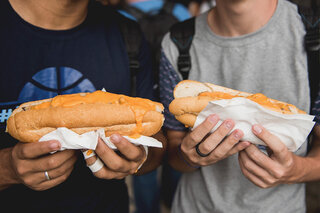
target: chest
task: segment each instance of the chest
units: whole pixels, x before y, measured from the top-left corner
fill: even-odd
[[[127,55],[120,34],[116,30],[109,31],[103,28],[96,28],[93,33],[86,32],[80,33],[72,37],[57,37],[60,39],[38,37],[32,34],[23,37],[14,31],[8,31],[0,36],[0,60],[1,68],[0,77],[1,97],[8,101],[13,97],[20,99],[24,98],[22,93],[27,89],[29,94],[34,86],[39,87],[50,92],[45,95],[50,97],[57,94],[80,92],[88,92],[104,88],[111,92],[118,92],[125,93],[130,90],[118,82],[129,82],[129,73]]]

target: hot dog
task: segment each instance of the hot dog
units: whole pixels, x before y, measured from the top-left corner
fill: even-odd
[[[269,98],[264,95],[260,93],[254,94],[243,92],[220,86],[209,83],[204,83],[196,81],[190,80],[184,80],[177,84],[174,90],[174,100],[170,103],[169,107],[169,111],[175,116],[175,118],[184,124],[189,127],[193,127],[194,124],[198,115],[207,105],[211,101],[225,99],[229,99],[237,97],[243,97],[251,100],[259,104],[265,108],[279,113],[286,114],[306,114],[305,112],[299,109],[294,105],[283,102]]]
[[[161,128],[164,120],[163,112],[163,105],[159,103],[146,99],[141,98],[137,98],[101,91],[96,91],[92,93],[82,93],[63,95],[59,95],[53,98],[29,102],[22,104],[16,109],[12,113],[7,122],[7,127],[6,131],[13,137],[22,142],[36,142],[44,135],[54,130],[59,127],[65,127],[79,134],[104,128],[106,136],[116,133],[134,138],[138,138],[140,135],[151,136],[158,132]]]

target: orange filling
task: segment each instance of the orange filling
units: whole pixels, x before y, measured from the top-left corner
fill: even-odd
[[[107,92],[99,91],[92,92],[94,93],[77,94],[59,95],[51,99],[51,101],[40,104],[33,107],[35,109],[39,109],[51,107],[72,107],[76,105],[83,104],[98,103],[113,104],[117,104],[129,106],[135,115],[136,126],[132,133],[129,137],[135,138],[139,138],[143,129],[142,122],[143,118],[147,111],[155,110],[156,108],[155,104],[151,100],[140,98],[135,98],[123,95],[115,94]]]
[[[294,107],[293,105],[284,103],[275,103],[271,101],[268,97],[260,93],[256,93],[258,94],[254,94],[246,97],[244,97],[255,102],[261,105],[262,106],[269,108],[273,108],[281,111],[285,113],[291,113],[289,106]],[[236,95],[232,95],[227,93],[221,92],[202,92],[204,93],[200,93],[199,96],[207,96],[212,98],[215,100],[227,99],[231,99],[237,97],[243,97],[245,96]]]

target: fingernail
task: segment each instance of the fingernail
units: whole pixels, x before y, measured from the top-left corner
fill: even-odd
[[[226,120],[225,125],[228,129],[231,129],[233,124],[231,121],[227,121]]]
[[[209,116],[208,120],[212,123],[216,123],[218,119],[218,116],[215,114],[213,114]]]
[[[114,134],[110,136],[111,139],[113,143],[117,143],[120,142],[120,137],[118,135]]]
[[[60,144],[58,143],[60,142],[55,141],[53,142],[51,142],[49,146],[51,149],[55,150],[59,149]]]
[[[257,125],[253,125],[253,130],[256,134],[260,134],[262,131],[262,129],[259,125],[255,124]]]
[[[235,132],[234,136],[236,139],[240,139],[241,136],[240,135],[238,132]]]

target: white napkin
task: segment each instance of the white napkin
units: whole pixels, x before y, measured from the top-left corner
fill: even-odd
[[[110,137],[106,137],[104,129],[99,129],[95,131],[88,132],[80,135],[65,127],[61,127],[41,137],[39,141],[58,140],[61,144],[61,150],[70,149],[86,149],[95,150],[98,142],[98,137],[101,137],[104,142],[112,149],[116,149],[116,146],[110,141]],[[127,136],[124,136],[128,141],[134,144],[139,145],[162,148],[162,143],[152,137],[142,136],[136,139],[131,138]]]
[[[260,124],[270,132],[275,135],[287,146],[290,151],[295,152],[306,140],[315,123],[313,122],[314,116],[306,114],[283,114],[270,110],[264,108],[255,102],[245,98],[236,97],[238,98],[213,101],[209,103],[205,109],[201,111],[197,118],[193,128],[197,127],[201,123],[211,114],[215,114],[219,115],[220,119],[219,123],[214,128],[212,132],[218,128],[221,125],[222,121],[229,118],[235,121],[235,126],[232,131],[238,129],[242,130],[244,134],[243,141],[248,141],[254,144],[262,145],[266,145],[265,143],[255,136],[252,132],[252,125],[256,124]]]

